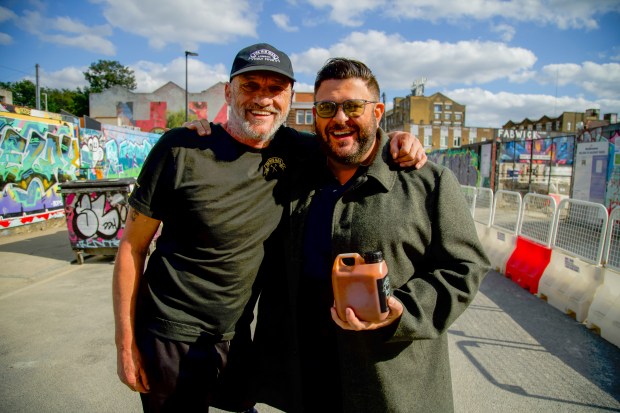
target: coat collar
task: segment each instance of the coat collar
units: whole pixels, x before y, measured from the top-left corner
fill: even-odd
[[[377,139],[381,146],[379,151],[372,162],[367,168],[366,176],[370,179],[374,180],[383,187],[386,192],[390,191],[396,180],[396,171],[389,165],[393,164],[392,157],[390,153],[390,140],[386,133],[380,128],[377,129]]]

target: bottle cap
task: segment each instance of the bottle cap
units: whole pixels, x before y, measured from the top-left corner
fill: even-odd
[[[381,251],[369,251],[371,252],[366,252],[363,254],[364,260],[367,263],[375,263],[383,261],[383,255]]]

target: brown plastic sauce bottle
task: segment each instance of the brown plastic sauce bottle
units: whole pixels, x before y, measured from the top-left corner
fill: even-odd
[[[366,252],[363,257],[356,253],[340,254],[335,259],[332,271],[332,283],[336,308],[339,316],[342,320],[346,320],[345,310],[348,306],[353,309],[357,317],[361,320],[371,322],[377,322],[385,319],[389,312],[387,301],[391,293],[387,265],[383,259],[383,255],[381,251]]]

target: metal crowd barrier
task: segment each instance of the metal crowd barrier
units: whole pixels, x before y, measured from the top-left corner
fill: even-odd
[[[596,291],[603,281],[601,261],[604,248],[608,217],[607,211],[603,205],[596,203],[569,199],[565,199],[560,202],[556,219],[556,228],[552,246],[551,259],[540,280],[538,295],[547,302],[561,311],[574,316],[577,321],[584,322]]]
[[[616,207],[610,214],[607,231],[603,261],[603,283],[597,289],[595,293],[587,315],[586,326],[598,332],[603,338],[619,347],[620,347],[620,207]]]
[[[523,207],[518,232],[516,246],[513,252],[507,261],[505,274],[519,285],[537,295],[540,278],[550,262],[551,254],[551,243],[554,233],[557,210],[556,200],[552,196],[529,193],[523,199]]]
[[[613,210],[609,216],[605,207],[600,204],[564,198],[559,204],[553,196],[527,194],[522,200],[519,193],[503,190],[493,193],[489,188],[475,188],[475,196],[471,197],[474,208],[472,213],[480,239],[494,268],[510,277],[519,284],[561,311],[572,316],[589,328],[597,332],[606,340],[620,347],[620,207]],[[462,190],[473,192],[469,187]]]
[[[485,248],[490,261],[493,268],[502,273],[505,273],[506,263],[516,246],[517,231],[521,214],[521,194],[517,192],[504,190],[500,190],[495,193],[493,211],[489,231]]]

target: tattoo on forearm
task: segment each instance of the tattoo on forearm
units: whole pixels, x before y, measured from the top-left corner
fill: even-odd
[[[136,210],[132,209],[131,210],[130,217],[132,221],[136,221],[137,218],[140,214]]]

